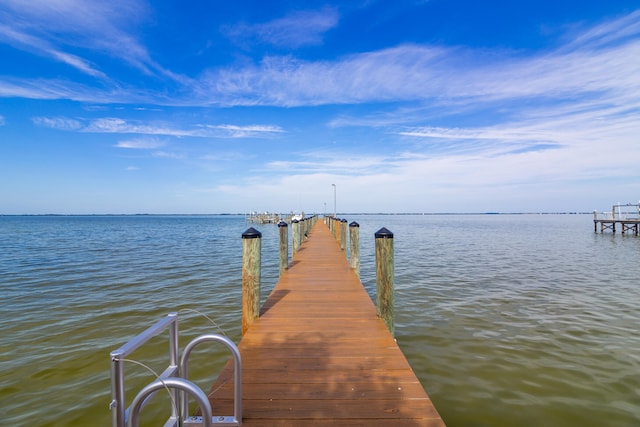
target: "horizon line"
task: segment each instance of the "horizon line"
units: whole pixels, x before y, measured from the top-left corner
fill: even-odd
[[[588,215],[593,215],[594,211],[571,211],[551,212],[541,211],[537,212],[533,211],[529,212],[510,212],[488,211],[486,212],[361,212],[337,213],[335,217],[358,215],[411,216],[464,215]],[[12,216],[16,217],[21,216],[248,216],[252,213],[237,213],[223,212],[221,213],[33,213],[11,214],[0,213],[0,216]],[[322,216],[333,217],[332,214],[322,213],[314,213],[306,217],[315,216]],[[287,215],[291,213],[268,212],[262,212],[279,215]]]

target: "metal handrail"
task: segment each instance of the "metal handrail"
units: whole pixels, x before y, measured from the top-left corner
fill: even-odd
[[[125,427],[127,419],[127,412],[125,396],[124,377],[124,371],[123,362],[125,358],[149,340],[169,327],[169,341],[170,345],[169,366],[161,376],[161,378],[167,378],[179,375],[178,356],[178,312],[171,312],[165,317],[135,337],[127,343],[118,349],[110,353],[111,363],[111,371],[112,399],[110,407],[113,412],[112,417],[112,425],[115,427]],[[176,408],[172,406],[171,413],[173,418],[178,419],[179,415]],[[176,390],[174,394],[175,401],[179,397]]]
[[[164,425],[200,426],[223,425],[240,426],[242,422],[242,387],[241,374],[242,366],[239,350],[229,338],[215,334],[203,335],[192,340],[185,348],[180,364],[178,364],[178,312],[172,312],[121,347],[110,353],[111,367],[112,400],[110,404],[113,427],[137,427],[139,413],[153,395],[162,388],[171,389],[172,399],[178,405],[171,405],[171,416]],[[234,415],[213,418],[211,414],[211,406],[207,396],[199,387],[187,379],[189,355],[195,346],[206,341],[220,342],[230,350],[234,359]],[[128,408],[126,407],[123,363],[127,356],[167,328],[169,329],[169,365],[159,377],[140,391]],[[187,417],[189,393],[198,401],[203,417]]]

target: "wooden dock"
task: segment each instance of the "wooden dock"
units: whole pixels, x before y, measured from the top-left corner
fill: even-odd
[[[637,236],[639,235],[640,215],[640,202],[638,203],[614,204],[610,212],[601,212],[600,214],[596,211],[593,212],[594,216],[594,232],[598,232],[598,224],[599,226],[601,234],[606,230],[610,230],[615,234],[618,225],[622,234],[626,234],[628,232],[632,232]]]
[[[326,225],[317,220],[308,240],[303,243],[261,309],[260,315],[246,331],[239,345],[243,368],[243,426],[400,426],[445,426],[442,419],[383,321],[377,317],[375,306]],[[214,414],[233,413],[233,391],[232,370],[229,364],[213,386],[209,394]]]
[[[614,234],[618,225],[622,234],[626,234],[628,232],[633,232],[637,236],[639,235],[639,231],[640,219],[594,219],[594,232],[598,232],[598,224],[600,227],[600,232],[603,233],[606,229],[611,230]]]

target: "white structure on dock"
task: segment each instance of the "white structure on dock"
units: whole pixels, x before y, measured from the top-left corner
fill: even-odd
[[[260,212],[250,212],[245,218],[248,223],[263,224],[277,224],[281,221],[286,221],[284,222],[291,223],[295,219],[300,220],[304,219],[304,212],[297,214],[293,213],[285,214],[266,212],[258,213]]]
[[[622,204],[619,203],[612,206],[611,212],[604,212],[600,213],[600,218],[597,211],[594,211],[594,232],[597,232],[598,224],[600,225],[600,232],[604,232],[604,230],[609,229],[614,233],[616,232],[616,225],[621,225],[621,233],[624,234],[628,231],[633,231],[636,236],[639,236],[640,216],[640,201],[636,204],[632,203]]]

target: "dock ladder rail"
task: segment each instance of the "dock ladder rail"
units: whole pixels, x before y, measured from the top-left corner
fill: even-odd
[[[197,337],[186,346],[179,365],[178,332],[178,313],[172,312],[118,349],[110,353],[111,369],[112,400],[110,405],[113,427],[138,427],[139,412],[158,390],[171,389],[172,399],[176,404],[171,406],[171,414],[163,427],[185,426],[184,427],[238,426],[242,425],[242,365],[239,351],[236,345],[228,338],[217,334],[208,334]],[[222,343],[231,351],[234,361],[234,416],[213,416],[211,406],[206,393],[188,379],[188,361],[191,351],[199,344],[205,342],[215,342]],[[129,355],[149,340],[168,328],[169,330],[169,365],[159,377],[141,390],[133,400],[130,406],[126,408],[125,391],[125,380],[123,363]],[[202,416],[188,416],[188,404],[189,394],[193,397],[201,408]]]

